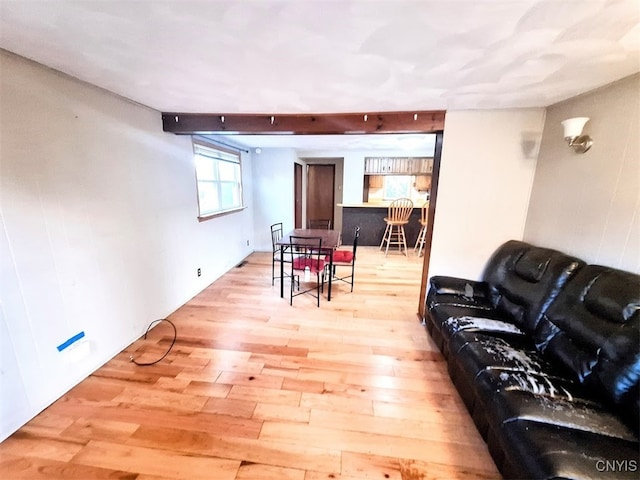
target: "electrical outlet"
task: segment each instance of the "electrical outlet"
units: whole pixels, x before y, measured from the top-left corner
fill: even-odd
[[[201,275],[201,268],[198,268],[197,271],[197,276],[200,277]]]

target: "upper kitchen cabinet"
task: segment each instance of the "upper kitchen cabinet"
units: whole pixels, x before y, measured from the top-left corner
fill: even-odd
[[[369,174],[382,175],[387,174],[404,175],[431,174],[433,169],[433,158],[429,157],[365,157],[364,173]]]
[[[415,181],[414,188],[419,192],[423,192],[430,191],[431,187],[431,182],[432,178],[431,175],[415,175]]]
[[[383,188],[384,185],[383,181],[383,177],[379,175],[370,175],[368,176],[369,182],[369,187],[372,188]]]
[[[431,174],[433,171],[433,158],[424,158],[415,164],[413,165],[419,169],[413,172],[416,174]]]
[[[378,174],[389,173],[394,166],[393,161],[394,159],[387,157],[365,157],[365,174]]]

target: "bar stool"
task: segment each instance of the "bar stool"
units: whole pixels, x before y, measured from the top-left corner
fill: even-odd
[[[400,252],[404,246],[404,254],[408,256],[407,251],[406,238],[404,229],[404,225],[408,224],[411,213],[413,209],[413,203],[411,199],[407,198],[400,198],[393,201],[388,208],[388,216],[383,219],[386,223],[386,228],[379,248],[382,249],[386,243],[385,255],[386,257],[390,245],[398,245]]]
[[[418,252],[418,256],[421,256],[424,247],[427,230],[428,208],[428,204],[424,203],[421,209],[421,216],[420,220],[421,228],[418,235],[414,248],[414,252],[419,248]]]

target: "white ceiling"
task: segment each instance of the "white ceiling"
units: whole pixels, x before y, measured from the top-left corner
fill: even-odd
[[[224,113],[320,113],[544,107],[640,71],[640,4],[638,0],[257,0],[171,0],[167,1],[51,0],[0,0],[0,47],[36,61],[160,111]]]

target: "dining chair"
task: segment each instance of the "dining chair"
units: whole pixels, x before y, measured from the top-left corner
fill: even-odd
[[[419,248],[417,256],[421,256],[424,247],[427,230],[428,210],[428,205],[426,202],[421,208],[421,217],[419,221],[421,226],[414,248],[414,252]]]
[[[327,274],[333,275],[332,280],[338,280],[350,284],[351,288],[350,292],[353,292],[355,268],[357,246],[360,232],[360,228],[359,226],[355,228],[353,246],[351,250],[346,250],[338,249],[333,252],[333,271]],[[342,277],[336,275],[336,270],[341,267],[350,267],[350,274]],[[330,255],[326,255],[325,258],[326,267],[329,268],[329,263],[331,259]]]
[[[322,251],[322,239],[318,237],[295,236],[291,235],[288,249],[291,266],[291,276],[290,303],[291,306],[295,296],[304,294],[308,294],[317,299],[317,306],[320,307],[320,294],[324,287],[325,271],[325,262],[324,258],[325,252]],[[297,293],[293,292],[297,289]]]
[[[400,252],[404,248],[404,254],[408,256],[407,249],[404,225],[408,224],[413,208],[413,203],[411,199],[407,198],[400,198],[392,201],[388,208],[388,215],[384,219],[386,226],[385,231],[380,246],[381,250],[386,244],[385,257],[388,253],[389,245],[397,245]]]
[[[310,229],[324,229],[329,230],[331,229],[332,221],[329,219],[309,219],[307,222],[307,228]]]
[[[283,227],[282,223],[277,223],[272,225],[271,226],[272,252],[272,285],[273,287],[276,278],[280,278],[280,276],[276,274],[276,264],[282,261],[283,262],[287,263],[290,261],[285,254],[283,259],[281,256],[281,246],[277,243],[283,236]],[[283,274],[287,277],[287,272]]]

